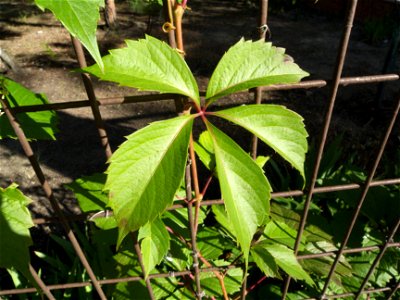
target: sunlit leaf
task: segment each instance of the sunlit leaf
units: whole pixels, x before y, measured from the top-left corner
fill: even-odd
[[[251,249],[251,255],[254,261],[258,267],[266,276],[280,279],[281,277],[278,271],[278,266],[275,261],[274,257],[260,245],[256,244]]]
[[[252,160],[250,156],[246,153],[230,138],[210,123],[207,123],[207,127],[212,137],[214,147],[217,169],[222,196],[225,202],[226,210],[237,240],[241,247],[244,254],[244,257],[247,261],[251,241],[257,229],[265,220],[269,212],[270,186],[260,167]]]
[[[198,104],[200,103],[197,84],[189,68],[186,63],[178,52],[165,43],[148,35],[145,39],[141,39],[137,41],[127,40],[127,47],[115,50],[111,50],[109,55],[103,57],[104,69],[103,73],[97,64],[83,70],[94,75],[101,79],[119,83],[120,85],[137,88],[140,90],[153,91],[157,91],[163,93],[174,93],[184,95],[192,99]]]
[[[35,0],[37,6],[43,10],[48,8],[64,26],[72,36],[78,38],[94,59],[99,65],[102,70],[103,68],[103,64],[97,43],[96,37],[97,23],[100,18],[99,8],[104,6],[104,0],[87,0],[83,1],[69,0]]]
[[[44,111],[24,113],[18,113],[16,117],[25,134],[28,139],[48,139],[55,140],[55,135],[58,131],[57,127],[58,119],[54,111],[48,110],[49,111]],[[34,105],[49,104],[47,97],[43,94],[37,94],[27,89],[21,85],[5,77],[0,76],[0,91],[2,90],[11,108],[13,108],[28,105]],[[16,138],[16,135],[10,124],[6,115],[0,111],[0,139],[8,137],[11,138]]]
[[[113,155],[110,160],[110,164],[107,172],[108,176],[105,188],[109,192],[110,198],[108,205],[112,208],[120,230],[118,245],[130,231],[135,231],[148,222],[152,221],[168,207],[172,204],[175,193],[179,187],[185,170],[190,133],[192,128],[193,116],[183,116],[153,123],[127,137],[127,139]]]
[[[306,282],[311,285],[314,285],[314,283],[310,276],[306,273],[297,260],[294,254],[293,250],[290,249],[283,245],[269,243],[269,242],[264,241],[259,243],[259,246],[263,247],[275,260],[276,264],[292,277],[296,279],[307,281]]]
[[[224,55],[218,64],[209,82],[206,94],[207,104],[210,104],[218,98],[236,92],[256,87],[274,84],[291,83],[298,82],[304,77],[310,75],[301,69],[298,65],[292,62],[284,62],[285,56],[283,48],[277,48],[261,40],[255,42],[249,41],[245,41],[242,39],[228,50]]]
[[[205,131],[200,134],[200,136],[198,142],[195,142],[194,147],[196,153],[199,158],[202,162],[207,168],[208,169],[212,171],[215,169],[215,158],[213,146],[212,139],[209,132]]]
[[[274,243],[281,244],[289,247],[293,249],[297,235],[297,231],[282,222],[271,221],[267,223],[267,224],[264,230],[264,234],[265,238]],[[303,241],[300,245],[299,251],[303,250],[304,246],[305,238],[303,237]]]
[[[153,221],[148,223],[139,229],[139,233],[138,240],[140,241],[143,258],[143,262],[145,267],[146,275],[145,273],[146,278],[150,272],[154,269],[156,265],[160,263],[163,258],[167,253],[170,246],[170,237],[168,232],[165,227],[164,223],[158,218]]]
[[[26,278],[31,279],[29,268],[30,259],[29,248],[32,244],[29,228],[34,226],[29,212],[26,206],[32,201],[19,191],[16,184],[12,184],[8,188],[4,189],[0,188],[0,267],[5,268],[14,268],[21,272]]]
[[[265,143],[272,148],[281,156],[296,168],[304,178],[304,167],[305,155],[308,149],[307,140],[308,135],[305,129],[302,117],[294,112],[282,106],[276,105],[248,105],[246,106],[240,106],[216,112],[212,114],[221,117],[245,128],[261,139]]]

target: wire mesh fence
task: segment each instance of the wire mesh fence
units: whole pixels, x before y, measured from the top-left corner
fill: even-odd
[[[338,185],[318,186],[318,176],[325,152],[332,122],[333,114],[340,89],[350,86],[369,85],[378,83],[397,84],[400,76],[396,73],[390,74],[361,75],[353,77],[342,77],[358,3],[358,0],[349,0],[342,34],[339,43],[336,62],[332,77],[328,79],[305,80],[296,84],[287,84],[267,86],[246,92],[252,95],[255,103],[261,103],[268,92],[281,90],[324,89],[328,90],[327,106],[311,173],[311,179],[304,190],[276,191],[271,194],[272,199],[301,196],[306,199],[300,220],[294,249],[297,259],[301,261],[324,257],[333,257],[328,275],[320,289],[319,297],[301,299],[339,299],[350,297],[357,299],[364,296],[372,300],[375,294],[390,300],[400,288],[400,282],[380,288],[366,287],[370,277],[389,248],[400,248],[400,241],[396,241],[400,224],[400,211],[396,222],[386,234],[384,243],[371,246],[357,247],[348,247],[350,237],[353,232],[368,193],[372,187],[400,185],[400,178],[375,178],[387,145],[397,121],[400,107],[400,99],[396,99],[391,118],[387,122],[387,127],[381,131],[380,143],[374,154],[369,155],[371,166],[363,182],[348,182]],[[144,95],[97,99],[94,90],[90,76],[82,73],[82,78],[89,100],[66,102],[11,108],[5,100],[1,100],[2,107],[16,134],[19,142],[37,177],[55,213],[53,217],[33,219],[35,224],[60,224],[90,278],[86,281],[63,283],[49,285],[42,281],[34,268],[30,265],[30,271],[41,291],[50,299],[55,299],[52,291],[87,287],[91,286],[95,289],[100,299],[107,299],[104,289],[107,285],[112,285],[123,282],[142,281],[144,280],[151,299],[156,299],[152,289],[152,281],[158,278],[178,277],[192,275],[195,281],[199,278],[199,273],[219,271],[223,272],[244,266],[234,264],[222,267],[199,267],[199,261],[194,269],[175,272],[152,274],[145,278],[141,276],[130,276],[122,278],[99,279],[89,262],[81,244],[78,240],[71,224],[78,221],[86,221],[94,216],[86,214],[66,216],[60,207],[26,136],[16,120],[17,113],[81,108],[86,107],[91,109],[105,155],[109,159],[112,154],[105,123],[100,112],[99,106],[123,105],[132,103],[169,100],[176,100],[180,97],[174,94]],[[309,213],[315,196],[319,194],[328,195],[335,192],[359,190],[360,193],[351,216],[346,222],[347,229],[341,238],[338,249],[334,250],[321,249],[320,253],[306,254],[299,254],[302,237],[309,220]],[[370,264],[369,269],[355,292],[338,294],[327,293],[329,286],[342,257],[350,254],[377,251],[376,257]],[[260,1],[260,20],[258,26],[260,30],[260,38],[265,39],[268,32],[268,0]],[[86,67],[86,62],[82,46],[78,40],[71,37],[80,68]],[[19,288],[0,291],[0,296],[35,293],[38,289],[32,288]],[[282,287],[282,299],[287,299],[291,283],[291,277],[287,276]],[[183,208],[193,211],[191,201],[172,205],[168,210]],[[223,199],[202,200],[201,206],[222,205]],[[140,247],[136,237],[135,250],[143,270]],[[252,156],[257,157],[257,139],[254,138],[252,144]],[[241,297],[245,298],[248,288],[245,281]],[[201,291],[199,280],[196,284]],[[191,241],[196,241],[195,234]],[[196,294],[200,300],[202,295]],[[170,44],[175,43],[170,38]]]

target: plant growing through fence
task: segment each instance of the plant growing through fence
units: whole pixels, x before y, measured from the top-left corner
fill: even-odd
[[[300,218],[297,213],[276,204],[270,205],[270,184],[262,169],[267,159],[261,157],[255,161],[234,141],[213,123],[217,117],[241,127],[255,135],[299,171],[304,180],[304,162],[307,149],[306,132],[300,116],[282,106],[274,105],[247,105],[212,112],[212,104],[222,97],[262,85],[296,82],[308,74],[292,62],[285,62],[284,50],[261,41],[256,42],[240,40],[222,58],[211,77],[205,96],[201,98],[194,76],[177,50],[150,36],[137,41],[127,41],[127,48],[110,50],[110,55],[101,58],[95,38],[96,26],[102,1],[98,0],[85,1],[78,6],[71,0],[62,1],[35,0],[40,7],[50,9],[69,31],[81,41],[98,63],[83,70],[102,79],[143,90],[177,94],[187,98],[185,109],[178,117],[153,123],[129,136],[112,157],[106,173],[80,179],[68,186],[74,191],[83,211],[101,214],[112,208],[113,216],[92,219],[97,226],[88,225],[91,239],[96,248],[86,242],[85,237],[81,240],[96,266],[98,276],[103,278],[142,275],[146,278],[157,271],[172,272],[198,268],[199,262],[205,266],[227,267],[231,264],[243,262],[244,269],[229,269],[196,275],[201,283],[195,288],[191,277],[160,279],[151,280],[156,299],[175,297],[190,298],[201,297],[199,287],[212,297],[226,297],[238,294],[243,278],[247,275],[249,261],[269,277],[282,278],[280,269],[297,279],[305,280],[309,297],[312,293],[313,279],[302,269],[323,276],[313,263],[321,267],[330,265],[331,259],[320,259],[301,266],[292,251]],[[29,138],[54,138],[54,113],[45,115],[25,114],[19,121]],[[11,106],[46,102],[43,96],[33,94],[9,79],[2,77],[2,94]],[[306,231],[300,249],[308,253],[315,252],[319,247],[335,249],[330,236],[311,225]],[[8,189],[0,190],[0,217],[6,224],[13,224],[15,216],[10,214],[4,205],[11,199],[24,211],[27,201],[12,184]],[[118,284],[110,293],[117,299],[129,298],[132,293],[141,298],[149,297],[143,283],[125,283]],[[218,180],[224,207],[200,208],[202,202],[212,179]],[[14,267],[29,278],[26,259],[21,265],[12,262],[12,250],[1,247],[7,260],[0,260],[0,267]],[[195,152],[211,174],[202,188],[198,174]],[[132,240],[124,238],[137,232],[133,239],[140,241],[143,267],[138,264]],[[338,278],[351,275],[351,266],[345,259],[335,273]],[[0,136],[11,137],[12,133],[4,116],[0,116]],[[194,142],[193,125],[199,119],[206,129],[200,136],[198,142]],[[20,248],[25,252],[30,244],[27,229],[32,224],[26,221],[20,235],[26,237]],[[184,199],[189,207],[188,216],[183,209],[169,211],[174,202]],[[43,253],[35,253],[54,268],[59,268],[63,264]],[[3,226],[2,238],[10,235],[10,230]],[[116,243],[120,250],[116,254],[109,249]],[[81,270],[75,267],[72,275],[79,277]],[[35,131],[30,125],[38,122],[42,124]],[[66,246],[65,240],[54,238],[56,242]],[[79,297],[91,297],[90,293]]]

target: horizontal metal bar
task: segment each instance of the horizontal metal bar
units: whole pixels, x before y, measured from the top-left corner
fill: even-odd
[[[319,187],[315,188],[314,194],[323,193],[335,192],[339,191],[359,189],[361,184],[352,183],[342,185]],[[276,192],[271,193],[271,197],[274,198],[291,197],[300,196],[304,195],[304,191],[298,190],[293,190],[295,191]],[[373,181],[370,186],[378,186],[393,185],[400,184],[400,177],[395,179],[389,179]],[[55,223],[59,222],[57,217],[43,217],[33,219],[34,224],[39,225],[49,223]],[[86,221],[89,217],[93,218],[93,215],[86,213],[81,214],[65,216],[70,221]],[[220,205],[224,204],[223,200],[219,199],[214,200],[203,200],[201,203],[202,206],[216,205]],[[173,210],[181,208],[185,208],[188,204],[175,204],[170,207],[166,210]],[[103,215],[98,215],[98,217],[103,217]]]
[[[78,282],[62,284],[47,285],[49,290],[54,290],[78,288],[89,286],[92,284],[89,280],[85,282]],[[122,282],[130,282],[143,280],[143,277],[139,276],[134,276],[132,277],[118,278],[98,280],[99,284],[104,285],[121,283]],[[166,273],[152,274],[148,275],[150,279],[173,277],[179,277],[192,274],[191,270],[187,270],[183,271],[171,272]],[[38,291],[34,288],[23,288],[19,289],[13,289],[0,291],[0,296],[30,293],[34,293]],[[337,251],[330,251],[321,253],[302,255],[297,256],[297,259],[301,260],[312,259],[335,255]],[[378,246],[370,246],[368,247],[362,247],[343,250],[345,254],[373,251],[381,248]],[[240,268],[243,266],[234,265],[230,265],[225,267],[200,268],[200,272],[205,272],[224,271],[236,268]],[[365,290],[362,292],[369,293],[392,290],[391,288],[380,288],[382,289]],[[326,296],[326,298],[337,298],[355,295],[353,292],[348,294],[345,294]],[[400,247],[400,243],[389,243],[387,247]],[[303,299],[306,300],[317,299],[315,298]]]
[[[84,282],[78,282],[62,284],[47,285],[48,290],[56,290],[65,289],[80,288],[93,285],[89,280]],[[102,285],[115,284],[123,282],[128,282],[144,280],[142,276],[136,276],[132,277],[118,278],[111,279],[97,280]],[[190,270],[186,270],[184,271],[163,273],[155,274],[151,274],[147,276],[151,279],[173,277],[179,277],[192,274],[193,272]],[[34,293],[38,291],[34,288],[22,288],[18,289],[13,289],[0,291],[0,296],[21,294]],[[201,268],[200,271],[206,273],[217,271],[226,271],[232,269],[242,268],[242,266],[234,265],[229,265],[222,267],[213,267]]]
[[[349,184],[338,185],[332,186],[316,187],[313,194],[327,193],[332,192],[343,191],[348,190],[352,190],[361,188],[361,185],[356,183],[351,183]],[[305,192],[300,190],[295,190],[293,191],[281,192],[271,193],[271,198],[288,197],[301,196],[305,194]],[[394,179],[390,179],[373,181],[370,186],[375,187],[377,186],[392,185],[400,184],[400,178],[396,178]]]
[[[147,94],[141,95],[119,97],[114,97],[99,99],[97,100],[99,106],[117,105],[165,100],[174,100],[178,96],[175,94]],[[89,107],[90,103],[89,100],[79,100],[75,101],[72,101],[46,104],[21,106],[13,108],[14,113],[30,112],[34,112],[50,110],[60,110],[78,108]],[[358,84],[364,84],[398,80],[400,77],[396,74],[387,74],[383,75],[376,75],[352,77],[342,78],[339,83],[344,86]],[[263,91],[273,91],[282,90],[299,89],[320,88],[327,85],[329,81],[323,80],[310,80],[292,84],[271,85],[262,88]],[[200,95],[204,95],[203,91]]]
[[[319,258],[323,257],[337,255],[335,254],[339,251],[335,250],[337,251],[332,251],[326,252],[307,254],[299,255],[298,254],[297,259],[302,260]],[[345,254],[349,254],[363,252],[378,250],[382,247],[380,246],[369,246],[367,247],[362,247],[356,248],[346,249],[342,252]],[[389,248],[394,247],[400,247],[400,242],[394,243],[395,242],[391,243],[387,243]]]
[[[141,95],[118,97],[113,97],[98,99],[97,100],[99,106],[118,105],[130,103],[135,103],[156,101],[163,100],[173,100],[178,96],[175,94],[165,93],[167,94],[153,94]],[[53,103],[36,105],[30,105],[15,107],[13,109],[14,113],[30,112],[34,112],[50,110],[61,110],[68,109],[89,107],[90,105],[89,100],[78,100],[72,101]]]
[[[344,297],[348,297],[355,296],[355,293],[349,292],[347,293],[338,294],[332,295],[325,295],[323,299],[343,299]],[[385,291],[389,291],[392,289],[389,287],[386,287],[382,288],[377,288],[364,290],[362,294],[368,294],[387,292]],[[300,300],[321,300],[321,298],[304,298]]]

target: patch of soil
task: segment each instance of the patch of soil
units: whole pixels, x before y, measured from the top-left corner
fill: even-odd
[[[45,93],[51,102],[73,101],[87,99],[80,75],[71,71],[78,67],[69,34],[49,12],[43,13],[26,0],[0,0],[0,46],[14,56],[22,70],[18,75],[10,72],[6,75],[36,92]],[[256,39],[258,30],[257,25],[258,12],[243,1],[192,0],[184,20],[184,40],[187,61],[195,75],[201,88],[205,88],[212,71],[219,59],[228,48],[242,37]],[[59,133],[56,141],[42,141],[31,143],[44,171],[56,193],[56,198],[70,210],[76,213],[73,196],[62,185],[83,175],[105,171],[105,158],[100,145],[90,107],[60,111]],[[270,39],[276,46],[284,47],[300,66],[311,74],[308,79],[328,79],[332,77],[344,21],[344,17],[331,17],[299,8],[283,13],[270,15],[268,23],[271,33]],[[357,149],[368,151],[377,143],[390,115],[389,111],[377,109],[375,97],[377,84],[340,88],[331,131],[332,135],[345,134],[345,140]],[[154,120],[175,115],[174,101],[166,101],[158,103],[143,103],[100,107],[106,124],[112,148],[116,149],[126,135]],[[34,173],[16,140],[1,140],[0,145],[0,186],[5,187],[12,182],[18,183],[23,191],[35,201],[31,210],[38,216],[51,214],[42,194]],[[118,26],[114,31],[104,27],[104,21],[100,21],[98,40],[103,55],[110,49],[124,46],[124,40],[142,38],[146,32],[166,41],[166,35],[161,31],[162,19],[158,16],[147,17],[132,13],[127,4],[118,2]],[[304,117],[312,141],[319,135],[330,92],[329,88],[322,89],[265,93],[264,99],[272,103],[283,104],[300,113]],[[380,74],[389,45],[387,42],[373,45],[367,43],[363,31],[363,23],[356,23],[353,30],[343,76],[371,75]],[[97,98],[113,97],[138,94],[135,90],[93,79]],[[223,100],[217,106],[251,102],[251,95],[239,94]],[[394,91],[398,90],[399,82],[388,83],[384,94],[388,106],[394,103]],[[391,147],[399,147],[398,130],[391,141]]]

